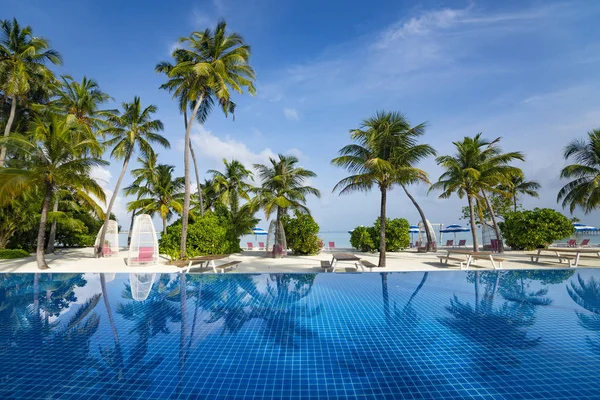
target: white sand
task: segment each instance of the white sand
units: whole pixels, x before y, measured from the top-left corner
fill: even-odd
[[[126,265],[125,259],[128,255],[128,251],[121,251],[118,256],[99,259],[93,258],[93,248],[61,250],[58,254],[46,256],[50,269],[46,271],[38,270],[34,257],[12,260],[0,260],[0,272],[12,272],[16,273],[33,272],[61,272],[76,273],[95,272],[114,273],[147,272],[171,273],[182,271],[178,267],[167,265],[167,258],[161,258],[161,263],[153,266],[131,267]],[[265,273],[288,272],[303,273],[324,272],[320,265],[320,260],[331,260],[332,252],[322,252],[315,256],[290,256],[280,259],[264,258],[264,252],[258,251],[244,251],[246,252],[231,255],[227,261],[239,260],[243,262],[235,269],[230,271],[236,273]],[[387,268],[374,268],[369,272],[418,271],[436,271],[459,270],[459,266],[455,264],[445,265],[440,264],[437,255],[446,253],[442,250],[436,253],[419,254],[413,251],[406,251],[387,254]],[[500,257],[508,259],[503,265],[503,269],[550,269],[568,267],[566,263],[561,264],[548,258],[541,259],[542,263],[532,263],[529,258],[532,252],[508,251]],[[375,264],[378,262],[378,254],[356,252],[351,249],[339,249],[335,252],[350,252]],[[579,264],[579,268],[600,267],[600,258],[583,258]],[[483,260],[471,269],[486,270],[493,270],[490,261]],[[354,268],[346,268],[346,272],[354,272]]]

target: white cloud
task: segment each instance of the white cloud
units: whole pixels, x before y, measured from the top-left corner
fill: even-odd
[[[298,112],[296,109],[292,108],[284,108],[283,113],[284,111],[284,115],[288,120],[299,121],[300,117]]]

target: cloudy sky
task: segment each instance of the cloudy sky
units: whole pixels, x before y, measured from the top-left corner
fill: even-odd
[[[600,127],[600,47],[598,22],[600,3],[593,1],[421,1],[407,7],[406,2],[376,0],[351,4],[340,1],[288,0],[222,0],[166,2],[67,0],[50,4],[43,0],[3,0],[1,19],[16,16],[20,23],[32,25],[35,34],[47,37],[64,56],[64,66],[56,69],[57,73],[68,73],[79,79],[84,75],[92,77],[116,100],[111,109],[139,94],[144,104],[155,104],[173,149],[158,149],[160,162],[175,165],[178,173],[183,174],[183,122],[169,94],[157,88],[165,79],[153,71],[156,62],[167,60],[179,37],[214,25],[221,16],[252,46],[252,64],[257,73],[257,97],[238,97],[235,121],[215,111],[204,126],[195,126],[193,137],[202,170],[219,168],[223,158],[235,158],[247,164],[262,163],[277,153],[298,155],[303,166],[319,174],[311,183],[322,191],[322,199],[310,199],[309,205],[323,230],[345,230],[360,224],[370,224],[379,213],[378,192],[340,197],[330,190],[346,173],[329,165],[339,149],[349,142],[348,131],[378,110],[399,110],[414,124],[428,122],[427,132],[423,139],[443,155],[453,152],[452,141],[481,132],[488,138],[502,137],[503,149],[525,151],[528,162],[521,164],[528,178],[542,183],[541,199],[524,199],[525,206],[558,208],[555,197],[562,184],[557,175],[564,164],[562,149],[569,140],[584,136],[588,130]],[[411,188],[431,222],[456,223],[464,201],[456,198],[440,200],[423,185]],[[390,216],[417,221],[417,213],[403,193],[396,189],[388,196]],[[97,177],[104,180],[108,188],[113,186],[121,166],[115,161],[108,169],[97,171]],[[435,181],[441,172],[432,158],[421,164]],[[125,198],[118,199],[116,213],[122,224],[126,219]],[[598,212],[581,218],[587,223],[600,225]]]

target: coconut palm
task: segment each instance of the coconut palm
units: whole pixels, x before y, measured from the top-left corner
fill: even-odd
[[[209,29],[202,32],[194,32],[188,37],[180,37],[180,43],[185,44],[186,48],[178,49],[174,52],[177,63],[168,74],[171,78],[182,77],[181,82],[178,86],[178,93],[188,93],[188,101],[196,101],[186,127],[184,150],[185,186],[184,206],[182,217],[182,234],[180,250],[182,259],[186,254],[186,243],[188,220],[190,205],[190,167],[189,162],[190,132],[198,113],[206,98],[214,95],[219,104],[226,105],[231,101],[231,90],[242,93],[245,87],[251,95],[255,93],[254,83],[255,75],[249,64],[250,54],[250,47],[244,43],[242,36],[236,33],[227,33],[225,21],[220,21],[214,31]],[[193,75],[197,77],[192,81],[187,78]]]
[[[489,210],[498,240],[501,237],[489,199],[486,192],[493,191],[500,184],[505,184],[511,177],[520,173],[519,169],[508,164],[514,160],[524,160],[524,156],[519,152],[502,153],[498,145],[500,138],[490,141],[481,138],[481,132],[474,137],[466,137],[461,141],[453,142],[457,150],[456,154],[452,156],[441,156],[436,159],[437,163],[446,170],[435,183],[431,186],[430,190],[442,189],[443,193],[438,197],[447,198],[456,193],[461,199],[466,196],[468,201],[470,218],[470,223],[473,241],[473,250],[478,251],[479,247],[475,222],[475,209],[477,201],[483,201]]]
[[[514,211],[517,211],[518,198],[519,194],[527,195],[533,197],[538,198],[539,196],[537,190],[541,189],[541,185],[536,181],[527,181],[523,175],[514,175],[509,178],[508,183],[499,185],[498,189],[503,192],[507,194],[509,198],[513,201]]]
[[[173,211],[180,213],[182,212],[183,189],[184,181],[182,177],[173,178],[174,167],[169,165],[159,164],[156,168],[156,174],[146,187],[139,191],[142,197],[128,204],[128,211],[140,210],[141,213],[149,214],[153,216],[157,212],[160,216],[163,223],[163,234],[166,234],[167,222],[173,214]]]
[[[218,195],[219,200],[225,205],[229,207],[229,211],[236,214],[239,209],[239,204],[240,198],[250,202],[249,192],[254,188],[245,181],[248,179],[253,180],[253,173],[247,169],[242,163],[236,160],[228,161],[224,158],[223,162],[225,168],[224,172],[213,170],[207,172],[213,175],[212,182],[213,180],[214,189]]]
[[[258,176],[261,181],[261,187],[256,189],[257,194],[253,206],[262,207],[268,220],[274,211],[276,214],[276,227],[275,238],[280,238],[279,232],[282,217],[287,214],[289,210],[309,213],[309,209],[306,206],[306,198],[309,194],[320,198],[320,193],[318,189],[304,185],[308,179],[316,177],[315,173],[311,171],[297,166],[299,161],[297,157],[279,154],[277,159],[269,157],[270,165],[254,164],[254,168],[258,171]]]
[[[112,148],[111,157],[118,159],[123,159],[122,169],[109,203],[103,228],[98,243],[104,243],[112,208],[117,197],[122,180],[125,174],[130,160],[137,148],[145,156],[153,153],[152,143],[158,144],[166,148],[170,148],[169,141],[157,132],[164,130],[161,120],[151,118],[157,111],[157,106],[151,105],[142,109],[140,97],[135,96],[133,102],[122,104],[123,110],[120,114],[108,115],[107,122],[109,126],[101,131],[111,136],[104,144]],[[103,256],[103,246],[101,245],[96,249],[98,258]]]
[[[566,160],[573,159],[576,163],[565,166],[561,172],[561,178],[566,179],[573,179],[559,191],[557,201],[562,201],[562,207],[564,208],[568,206],[571,213],[579,206],[586,214],[592,211],[600,205],[600,190],[599,186],[600,178],[600,129],[595,129],[587,133],[588,137],[587,140],[581,139],[574,139],[565,147],[564,154]]]
[[[34,36],[30,25],[22,28],[14,17],[12,21],[8,20],[0,21],[0,89],[11,102],[10,113],[4,131],[4,137],[9,136],[16,115],[17,103],[26,95],[37,86],[50,83],[55,79],[53,74],[45,65],[46,61],[55,64],[63,64],[59,53],[49,47],[49,42],[42,37]],[[6,146],[2,145],[0,151],[0,167],[4,166],[6,155]]]
[[[106,198],[103,189],[90,176],[91,168],[95,166],[106,165],[106,162],[93,155],[100,145],[94,136],[86,135],[88,131],[77,125],[70,124],[65,117],[54,115],[48,115],[44,118],[37,117],[28,136],[17,134],[1,139],[3,144],[8,144],[18,153],[23,155],[27,159],[21,165],[10,168],[4,168],[0,176],[0,201],[5,203],[26,190],[36,187],[44,193],[41,216],[37,239],[36,260],[39,269],[48,269],[44,256],[44,247],[46,228],[51,199],[57,187],[66,188],[92,194],[102,201]]]
[[[422,182],[429,183],[428,176],[426,172],[413,166],[418,161],[436,153],[430,145],[417,143],[417,138],[423,134],[425,129],[425,123],[412,127],[403,115],[397,112],[381,112],[370,118],[363,121],[361,127],[350,131],[351,137],[356,143],[345,146],[339,152],[340,156],[332,160],[333,165],[345,168],[352,174],[336,184],[333,190],[340,190],[340,194],[347,194],[358,191],[369,192],[376,184],[381,194],[380,219],[381,223],[380,232],[380,244],[379,267],[386,267],[385,245],[385,236],[387,193],[396,185],[400,185],[417,209],[424,223],[426,219],[423,211],[408,191],[406,185]],[[433,244],[431,233],[426,229],[429,250]]]

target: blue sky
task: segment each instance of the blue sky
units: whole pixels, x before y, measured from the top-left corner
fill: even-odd
[[[236,158],[250,165],[280,152],[299,156],[303,166],[319,173],[311,184],[319,188],[324,196],[308,203],[323,230],[345,230],[360,224],[371,224],[379,212],[379,192],[339,197],[330,190],[346,174],[328,163],[349,140],[348,131],[379,109],[402,111],[413,124],[428,122],[427,134],[422,138],[442,155],[453,151],[452,141],[481,132],[488,138],[502,137],[503,149],[525,151],[528,160],[522,166],[528,178],[538,180],[543,186],[540,199],[524,199],[525,207],[558,207],[555,196],[561,186],[558,174],[564,164],[562,149],[568,141],[600,126],[600,49],[598,20],[600,3],[592,1],[422,1],[409,5],[396,1],[374,1],[351,4],[335,1],[224,0],[163,2],[77,1],[4,0],[0,18],[17,17],[20,23],[32,25],[35,34],[47,37],[64,58],[64,66],[56,69],[58,73],[92,77],[115,99],[111,109],[139,94],[144,104],[155,104],[173,149],[159,150],[161,162],[175,165],[183,175],[183,122],[169,94],[157,88],[165,79],[154,72],[155,63],[168,58],[179,37],[212,26],[223,16],[232,30],[239,32],[252,47],[252,64],[257,73],[257,97],[237,97],[236,121],[214,112],[205,125],[194,128],[193,140],[200,158],[200,170],[220,167],[222,158]],[[411,188],[431,222],[450,224],[458,221],[463,199],[440,200],[423,185]],[[419,216],[401,190],[393,190],[388,198],[388,215],[416,222]],[[121,164],[114,162],[108,169],[96,172],[112,188]],[[442,173],[432,157],[421,164],[434,181]],[[126,198],[117,200],[117,217],[124,222]],[[600,225],[598,212],[581,218],[587,223]]]

